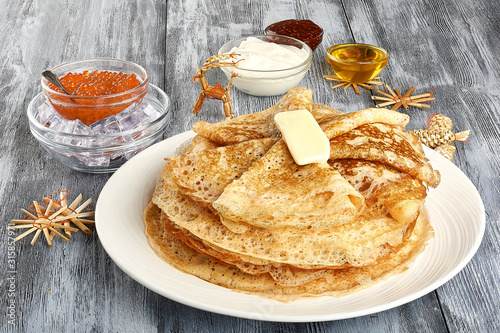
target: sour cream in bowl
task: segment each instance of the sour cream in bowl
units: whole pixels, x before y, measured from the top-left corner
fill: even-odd
[[[236,58],[230,60],[238,61],[238,66],[220,67],[229,80],[233,72],[239,75],[234,78],[233,84],[236,88],[248,94],[256,96],[270,96],[283,94],[289,91],[293,87],[298,85],[302,80],[311,66],[312,52],[311,48],[303,42],[297,39],[286,36],[275,35],[271,36],[254,36],[237,39],[230,42],[222,46],[219,51],[219,54],[229,54],[234,52],[237,54]]]

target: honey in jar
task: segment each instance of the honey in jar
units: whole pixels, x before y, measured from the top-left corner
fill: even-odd
[[[327,53],[327,60],[335,74],[344,81],[355,83],[364,83],[376,77],[387,64],[388,60],[388,52],[381,48],[372,45],[364,44],[340,44],[328,48]]]

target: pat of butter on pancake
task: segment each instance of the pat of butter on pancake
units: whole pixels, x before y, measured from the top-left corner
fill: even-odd
[[[298,165],[304,165],[314,163],[326,163],[330,155],[330,144],[328,139],[310,112],[306,110],[297,110],[277,113],[274,118],[275,124],[281,132],[284,139],[293,158]]]

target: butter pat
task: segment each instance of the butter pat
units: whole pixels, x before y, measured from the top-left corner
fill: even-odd
[[[298,110],[294,111],[290,111],[277,113],[274,118],[275,124],[281,132],[291,154],[295,161],[299,165],[304,165],[314,163],[326,163],[330,155],[330,142],[310,112],[306,110]]]

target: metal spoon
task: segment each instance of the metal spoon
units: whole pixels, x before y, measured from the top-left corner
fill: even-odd
[[[49,70],[45,70],[43,71],[42,72],[42,76],[46,78],[47,80],[53,84],[67,95],[71,95],[71,94],[62,84],[58,78],[56,74]]]

